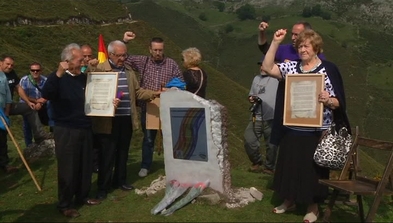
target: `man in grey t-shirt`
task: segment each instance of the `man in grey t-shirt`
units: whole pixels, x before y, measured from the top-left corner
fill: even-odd
[[[273,174],[274,172],[277,152],[277,146],[270,144],[270,140],[271,128],[274,116],[275,98],[278,84],[278,80],[270,77],[262,71],[259,75],[255,76],[251,86],[248,98],[251,104],[250,110],[251,114],[251,119],[244,133],[244,146],[247,154],[252,164],[249,171],[255,172],[259,172],[261,166],[263,165],[262,156],[260,152],[260,139],[263,134],[266,149],[266,161],[264,164],[264,168],[263,172],[267,174]],[[257,63],[261,65],[261,62]]]

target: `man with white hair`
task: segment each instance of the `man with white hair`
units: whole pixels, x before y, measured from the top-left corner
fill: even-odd
[[[61,61],[56,71],[49,75],[47,81],[42,90],[42,95],[44,99],[51,100],[51,105],[53,109],[53,117],[55,121],[54,134],[56,158],[57,158],[58,184],[58,198],[59,202],[57,207],[64,216],[74,218],[80,216],[79,212],[73,208],[73,198],[77,205],[82,204],[93,205],[100,204],[100,201],[88,198],[91,186],[92,168],[92,127],[91,119],[85,115],[84,107],[85,99],[85,89],[87,76],[81,72],[81,64],[83,60],[82,52],[78,44],[73,43],[66,46],[61,53]]]
[[[127,47],[122,41],[116,40],[109,43],[108,48],[109,59],[98,65],[95,71],[103,71],[118,72],[117,99],[119,103],[115,111],[115,117],[93,117],[93,132],[99,136],[97,138],[102,146],[99,149],[99,162],[97,185],[98,187],[97,198],[101,200],[106,198],[110,188],[119,188],[124,191],[128,191],[134,189],[132,185],[127,183],[127,166],[128,156],[133,129],[139,128],[140,123],[138,117],[136,106],[136,100],[151,100],[160,95],[158,91],[147,90],[140,88],[136,75],[132,68],[124,63],[127,57]]]

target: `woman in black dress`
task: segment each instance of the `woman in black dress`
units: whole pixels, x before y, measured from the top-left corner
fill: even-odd
[[[262,64],[262,69],[271,76],[281,80],[285,81],[287,74],[325,74],[324,87],[320,94],[314,99],[323,104],[323,122],[321,127],[286,126],[281,134],[280,146],[273,183],[273,188],[275,191],[284,202],[273,209],[273,213],[280,214],[295,209],[297,203],[307,204],[307,215],[304,216],[303,221],[307,223],[316,222],[319,213],[318,204],[324,201],[328,194],[328,188],[318,183],[318,179],[327,179],[329,176],[329,169],[319,166],[314,162],[313,157],[314,153],[323,131],[329,127],[332,122],[345,124],[349,130],[350,128],[348,118],[346,112],[346,105],[344,89],[341,75],[336,65],[328,61],[322,60],[317,55],[322,52],[323,40],[314,30],[306,30],[299,34],[294,47],[299,53],[300,60],[275,64],[274,57],[287,32],[286,30],[280,29],[274,34],[274,38]],[[276,108],[282,115],[284,110],[282,105],[276,103]]]
[[[183,66],[187,69],[183,73],[183,78],[186,84],[186,90],[199,96],[205,98],[206,93],[207,81],[207,75],[205,71],[200,68],[200,63],[202,58],[200,52],[197,48],[194,47],[183,50],[182,55]]]

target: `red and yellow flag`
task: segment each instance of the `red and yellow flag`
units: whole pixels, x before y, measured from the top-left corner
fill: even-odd
[[[99,35],[98,52],[98,59],[99,63],[102,63],[108,59],[108,55],[107,51],[103,38],[102,34]]]

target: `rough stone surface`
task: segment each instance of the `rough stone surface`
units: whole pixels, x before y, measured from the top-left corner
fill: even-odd
[[[243,188],[234,189],[233,192],[233,199],[225,204],[227,208],[239,208],[243,207],[247,205],[251,202],[255,202],[255,198],[251,195],[250,190],[249,188],[245,188],[241,187]]]
[[[194,184],[208,180],[211,188],[231,198],[231,180],[228,148],[227,139],[227,113],[225,107],[221,105],[216,101],[212,100],[206,100],[189,92],[176,89],[170,89],[160,95],[160,114],[162,129],[165,164],[166,181],[176,180],[182,183]],[[200,161],[180,159],[174,159],[173,152],[174,145],[172,132],[171,111],[172,108],[203,108],[205,113],[206,133],[203,137],[206,137],[207,149],[207,161]]]
[[[37,158],[44,157],[50,157],[55,155],[55,144],[53,139],[47,139],[38,144],[33,143],[24,149],[23,154],[26,160],[27,159]]]

